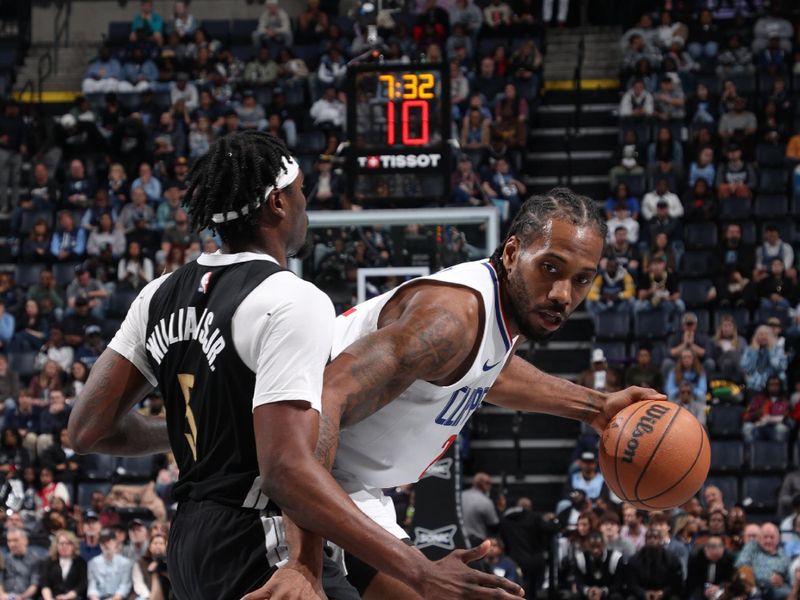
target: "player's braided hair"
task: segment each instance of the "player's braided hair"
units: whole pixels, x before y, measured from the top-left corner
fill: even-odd
[[[215,141],[207,152],[195,162],[189,174],[189,186],[186,193],[184,203],[193,227],[198,231],[207,228],[217,231],[224,242],[242,237],[247,238],[258,225],[259,211],[252,210],[236,219],[223,223],[213,223],[212,214],[237,211],[261,199],[267,187],[274,185],[283,168],[283,158],[291,158],[289,150],[281,139],[269,133],[253,131],[246,131],[229,134]]]
[[[542,195],[533,195],[524,202],[511,223],[506,238],[491,256],[491,262],[501,277],[505,277],[505,270],[502,261],[503,250],[509,238],[514,235],[526,246],[530,244],[535,236],[540,235],[549,221],[554,220],[564,221],[576,226],[585,227],[594,227],[605,241],[607,234],[607,226],[602,212],[597,204],[590,198],[576,193],[568,188],[557,187]]]

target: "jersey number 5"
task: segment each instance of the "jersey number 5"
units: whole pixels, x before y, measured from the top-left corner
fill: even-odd
[[[189,429],[185,434],[195,461],[197,460],[196,444],[197,434],[197,427],[194,415],[190,405],[191,393],[194,386],[195,376],[192,374],[183,373],[177,375],[178,381],[185,400],[186,408],[186,418]]]

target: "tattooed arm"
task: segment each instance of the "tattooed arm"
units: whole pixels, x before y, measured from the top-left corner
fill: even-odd
[[[92,368],[85,386],[77,398],[69,418],[68,431],[70,442],[78,453],[103,453],[125,456],[144,455],[170,451],[165,418],[149,417],[131,411],[134,405],[143,399],[152,387],[135,365],[112,349],[106,349]]]
[[[619,392],[608,394],[577,385],[567,380],[544,373],[519,356],[513,356],[508,362],[492,387],[487,399],[489,403],[514,410],[545,413],[581,421],[591,426],[600,433],[615,414],[633,402],[644,400],[666,400],[666,397],[652,389],[635,387],[631,387]]]

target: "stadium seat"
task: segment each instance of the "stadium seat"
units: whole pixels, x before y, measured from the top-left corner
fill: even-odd
[[[701,277],[708,274],[712,264],[712,253],[708,251],[686,251],[681,258],[680,271],[681,275],[688,277]]]
[[[741,434],[742,416],[744,408],[738,405],[718,404],[711,407],[708,417],[708,430],[712,439],[719,437],[732,437],[739,438]]]
[[[17,264],[14,277],[16,284],[22,287],[27,287],[38,282],[40,273],[44,268],[43,264],[32,263],[28,264]]]
[[[229,41],[230,35],[231,23],[227,20],[216,19],[212,20],[202,20],[202,27],[208,34],[210,39],[216,40],[220,41],[223,45],[227,45]]]
[[[787,172],[785,169],[765,168],[759,172],[757,191],[760,193],[773,194],[786,193],[787,187]]]
[[[738,471],[741,469],[744,462],[744,450],[742,442],[735,440],[727,440],[725,441],[715,440],[711,442],[711,470],[715,472]]]
[[[39,370],[36,365],[36,361],[38,353],[35,351],[26,351],[22,352],[8,352],[9,366],[11,371],[15,372],[23,379],[29,378],[39,372]]]
[[[750,475],[745,477],[742,483],[742,498],[749,507],[765,510],[773,510],[777,507],[778,495],[782,480],[781,476],[773,475]]]
[[[696,280],[684,280],[679,283],[679,291],[681,299],[685,302],[687,308],[700,306],[704,306],[708,304],[708,294],[713,284],[711,280],[707,279],[700,279]]]
[[[689,223],[684,230],[684,241],[687,249],[691,249],[700,250],[705,249],[709,250],[717,247],[717,225],[714,223]]]
[[[134,290],[117,290],[110,296],[107,312],[107,316],[112,317],[124,317],[127,313],[128,309],[138,293]]]
[[[303,60],[306,64],[311,72],[314,72],[318,67],[321,54],[321,47],[317,44],[312,44],[310,45],[296,45],[292,46],[292,51],[296,57]]]
[[[631,196],[641,197],[645,192],[645,185],[646,183],[645,174],[639,175],[621,175],[616,178],[616,183],[625,183]]]
[[[233,56],[245,63],[250,61],[253,58],[255,50],[251,43],[247,45],[237,46],[231,46],[231,52]]]
[[[84,471],[85,478],[88,480],[109,480],[115,472],[119,459],[116,457],[103,454],[92,454],[87,457],[87,466]]]
[[[746,221],[739,221],[742,231],[742,243],[746,245],[752,246],[757,243],[757,232],[756,225],[751,219]]]
[[[627,339],[630,331],[630,316],[626,314],[611,312],[607,312],[602,315],[596,323],[595,336],[598,340],[622,340]]]
[[[761,239],[763,242],[764,236],[764,231],[767,226],[772,226],[777,229],[782,240],[789,241],[793,239],[794,235],[794,226],[790,219],[782,219],[780,220],[773,220],[762,222],[761,231]]]
[[[764,195],[760,194],[756,198],[754,206],[754,214],[757,219],[765,219],[782,218],[789,214],[788,198],[784,195],[775,194],[769,195]]]
[[[627,346],[625,342],[617,341],[599,341],[594,344],[594,347],[602,349],[610,366],[615,367],[622,367],[626,366],[629,360],[629,356],[627,352]]]
[[[478,43],[478,49],[477,56],[490,56],[493,54],[495,47],[502,46],[508,50],[508,39],[500,37],[483,37]]]
[[[786,442],[767,441],[755,440],[749,448],[748,467],[754,471],[784,471],[788,466],[788,450]]]
[[[85,509],[90,507],[91,495],[96,491],[101,491],[105,496],[111,491],[111,482],[97,482],[83,482],[78,484],[78,488],[77,501],[80,506]]]
[[[755,157],[756,155],[756,161],[761,168],[784,168],[785,164],[785,159],[784,148],[773,144],[765,143],[760,143],[756,148]]]
[[[122,319],[112,318],[107,318],[103,320],[102,329],[102,334],[104,339],[111,340],[118,330],[122,322]]]
[[[717,96],[721,93],[722,89],[722,80],[714,75],[702,75],[697,78],[697,83],[705,85],[708,90],[710,95]]]
[[[752,200],[747,198],[733,198],[720,199],[719,206],[719,217],[724,220],[738,221],[750,218],[752,213]]]
[[[661,339],[666,337],[668,331],[667,314],[662,310],[640,312],[634,316],[634,332],[636,337],[641,340]]]
[[[326,141],[325,136],[321,131],[317,130],[315,131],[310,131],[298,134],[296,150],[298,153],[313,154],[318,154],[324,149]]]
[[[748,97],[753,95],[755,91],[756,82],[754,77],[747,75],[734,75],[729,78],[735,83],[738,94],[743,97]]]
[[[107,41],[112,46],[120,46],[128,43],[132,25],[130,21],[111,21],[108,26]]]
[[[710,311],[706,309],[693,309],[692,311],[697,317],[698,321],[697,326],[697,330],[701,333],[707,334],[714,333],[710,331],[711,317]]]
[[[337,15],[330,18],[331,24],[336,24],[341,30],[343,34],[347,37],[354,37],[354,24],[353,20],[349,17],[345,15]]]
[[[119,104],[128,112],[134,112],[139,109],[141,102],[141,95],[137,92],[129,92],[125,93],[118,93]]]
[[[722,493],[726,506],[732,505],[738,502],[739,498],[739,487],[737,477],[733,476],[711,476],[706,479],[703,489],[712,485],[718,487]]]
[[[232,22],[230,31],[231,43],[235,45],[252,45],[252,33],[257,29],[258,21],[253,19],[234,19]]]
[[[71,262],[67,263],[57,263],[53,265],[53,274],[57,285],[65,287],[75,279],[75,267],[81,264],[80,262]]]
[[[653,341],[655,342],[646,342],[642,344],[650,347],[652,364],[660,366],[668,355],[665,342]],[[630,358],[635,363],[640,344],[637,340],[631,346]]]

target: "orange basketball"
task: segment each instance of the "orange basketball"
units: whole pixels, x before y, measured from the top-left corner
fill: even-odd
[[[704,428],[691,413],[674,403],[665,401],[647,401],[633,404],[617,414],[603,432],[599,452],[599,464],[605,480],[611,490],[624,501],[644,510],[666,510],[683,504],[698,492],[706,478],[710,467],[710,444]]]

